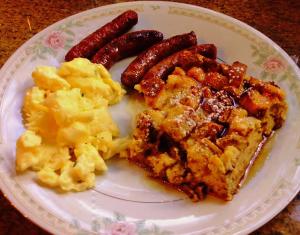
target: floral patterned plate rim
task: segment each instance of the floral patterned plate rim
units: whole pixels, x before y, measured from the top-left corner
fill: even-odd
[[[27,217],[45,229],[55,234],[144,234],[247,234],[268,221],[287,205],[300,189],[300,124],[299,118],[300,92],[300,72],[295,64],[282,49],[268,38],[246,24],[225,15],[200,7],[177,3],[153,1],[144,1],[110,5],[89,10],[67,18],[52,25],[40,32],[18,49],[5,64],[0,71],[0,188],[11,202]],[[193,203],[186,199],[184,195],[166,188],[149,180],[143,172],[124,161],[115,159],[109,162],[109,172],[105,175],[98,175],[95,189],[80,193],[58,194],[35,183],[35,177],[32,172],[16,176],[14,167],[15,141],[23,130],[20,109],[25,90],[32,85],[31,73],[35,66],[43,64],[56,66],[63,61],[64,54],[74,44],[101,25],[127,9],[137,10],[139,17],[139,22],[134,29],[157,29],[164,33],[165,37],[194,30],[198,37],[199,42],[209,42],[217,45],[219,58],[229,63],[238,60],[248,65],[248,73],[254,76],[278,82],[286,92],[289,106],[288,118],[284,126],[275,136],[274,143],[266,161],[251,179],[242,188],[232,201],[225,203],[210,197],[199,203]],[[132,115],[127,110],[129,101],[127,96],[122,102],[111,109],[114,118],[119,125],[123,134],[129,133]],[[116,63],[110,70],[114,79],[119,80],[120,74],[132,58]]]

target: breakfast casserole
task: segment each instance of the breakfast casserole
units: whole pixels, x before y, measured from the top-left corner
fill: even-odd
[[[240,183],[251,160],[262,142],[275,130],[281,127],[285,119],[287,108],[284,92],[274,83],[259,80],[246,74],[247,66],[239,62],[235,62],[231,65],[220,63],[197,54],[200,65],[185,69],[178,67],[168,76],[166,81],[154,77],[150,80],[142,80],[135,88],[142,93],[149,108],[137,115],[132,141],[128,150],[128,159],[144,168],[155,178],[186,193],[194,201],[202,200],[208,193],[224,200],[231,200],[239,188]]]

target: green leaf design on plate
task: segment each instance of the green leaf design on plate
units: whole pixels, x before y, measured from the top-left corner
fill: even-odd
[[[296,158],[295,161],[295,165],[298,166],[300,165],[300,158]]]
[[[258,55],[258,51],[253,51],[251,55],[253,57],[257,56]]]
[[[47,48],[47,52],[51,55],[56,56],[57,54],[57,52],[51,48]]]
[[[69,35],[74,36],[75,36],[75,32],[74,34],[71,30],[68,29],[65,29],[64,32]]]
[[[261,75],[260,76],[261,79],[266,79],[268,75],[265,71],[262,71]]]
[[[67,38],[66,41],[66,43],[72,43],[73,42],[73,38]]]
[[[261,79],[269,79],[278,82],[284,82],[288,84],[290,90],[294,92],[298,102],[300,103],[300,81],[294,74],[292,68],[287,65],[284,58],[268,45],[263,43],[262,44],[254,45],[253,44],[250,46],[252,50],[253,63],[258,66],[261,71],[260,76]],[[276,67],[276,62],[277,64],[278,67]],[[266,68],[263,67],[266,66]],[[275,70],[274,68],[275,65]]]
[[[114,222],[112,219],[108,218],[103,218],[102,221],[104,224],[106,226]]]
[[[284,75],[279,76],[277,79],[278,82],[282,82],[286,80],[287,78],[286,74],[282,74]]]
[[[117,212],[114,212],[114,217],[116,221],[126,221],[126,220],[125,216]]]
[[[82,21],[78,21],[74,22],[74,25],[73,26],[83,27],[84,25]]]
[[[160,9],[160,6],[158,5],[154,5],[150,7],[154,10],[154,11]]]
[[[37,55],[39,59],[45,60],[46,58],[43,54],[39,54]]]
[[[35,56],[33,57],[32,57],[30,61],[32,62],[36,60],[38,58]]]
[[[72,219],[71,223],[72,227],[74,227],[76,229],[81,229],[80,223],[75,219]]]
[[[67,44],[63,47],[65,50],[69,50],[72,46],[68,44]]]
[[[100,223],[98,220],[93,220],[91,226],[92,231],[95,232],[99,232],[101,228],[101,224]]]
[[[141,220],[139,221],[138,221],[135,223],[139,232],[141,230],[144,229],[146,220],[145,222],[145,220]]]
[[[272,80],[276,80],[277,76],[277,74],[272,74],[270,75]]]
[[[84,231],[81,230],[77,231],[76,235],[91,235],[89,233],[85,231]]]
[[[143,229],[138,231],[140,232],[137,234],[142,235],[153,235],[153,230],[151,229],[152,230],[148,229]]]
[[[57,27],[54,31],[50,32],[46,35],[42,36],[35,41],[32,46],[28,47],[26,51],[28,55],[32,55],[30,61],[36,61],[34,60],[39,59],[46,60],[50,54],[51,57],[52,56],[57,56],[58,52],[58,50],[62,49],[66,50],[70,49],[73,45],[72,44],[74,40],[75,34],[72,30],[72,28],[78,27],[82,27],[84,25],[79,21],[70,21]],[[64,48],[60,48],[54,49],[52,48],[46,44],[42,42],[48,37],[55,31],[57,31],[62,33],[65,35],[61,35],[64,39],[61,40],[65,40],[63,47]]]

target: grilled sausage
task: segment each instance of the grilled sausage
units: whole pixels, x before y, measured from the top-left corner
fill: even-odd
[[[195,34],[192,30],[192,32],[186,34],[178,35],[172,37],[154,45],[150,48],[142,53],[134,60],[130,64],[122,74],[121,79],[122,84],[128,87],[133,87],[134,85],[139,83],[143,76],[147,71],[161,60],[172,54],[185,48],[187,48],[197,44],[197,39]]]
[[[175,53],[164,59],[147,71],[140,83],[141,89],[146,99],[150,100],[154,97],[157,97],[163,88],[165,83],[164,80],[166,80],[168,75],[177,67],[182,67],[185,71],[195,66],[202,66],[206,67],[211,63],[215,62],[216,54],[217,51],[215,46],[212,44],[201,44]],[[202,55],[210,56],[212,58],[207,58]]]
[[[197,66],[201,65],[204,57],[198,54],[194,53],[189,50],[183,50],[176,53],[166,58],[151,68],[145,75],[140,83],[141,90],[145,97],[147,103],[147,99],[151,99],[158,96],[163,88],[165,83],[164,81],[169,74],[173,71],[176,66],[179,66],[185,69],[193,66]]]
[[[213,44],[200,44],[194,47],[191,47],[190,50],[201,55],[210,59],[215,60],[217,56],[217,49],[215,45]]]
[[[71,48],[66,55],[65,58],[66,62],[78,57],[90,58],[102,47],[107,43],[113,39],[123,34],[135,25],[138,21],[138,16],[136,12],[131,10],[128,10],[123,13],[91,34],[85,38],[76,45]]]
[[[148,72],[144,75],[143,80],[151,79],[155,77],[160,79],[165,80],[169,73],[173,71],[175,67],[181,67],[184,69],[188,69],[194,66],[202,65],[203,60],[207,60],[202,56],[210,56],[212,60],[216,58],[216,47],[212,44],[201,44],[178,52],[173,54],[161,61],[150,69],[149,68]],[[206,59],[210,61],[210,59]]]
[[[132,56],[142,51],[163,39],[163,35],[161,32],[153,30],[142,30],[128,33],[121,36],[113,40],[100,49],[92,58],[92,62],[95,63],[101,64],[108,69],[116,62],[122,59],[127,57]]]

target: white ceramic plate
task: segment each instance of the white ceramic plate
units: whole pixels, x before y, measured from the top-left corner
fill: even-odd
[[[0,161],[0,187],[11,202],[26,216],[47,230],[55,234],[123,234],[127,235],[140,234],[146,235],[153,234],[243,234],[251,232],[269,220],[287,205],[300,188],[300,145],[299,141],[300,131],[299,109],[300,93],[299,71],[297,67],[284,51],[268,38],[242,22],[213,11],[189,5],[165,2],[133,2],[106,6],[83,12],[58,22],[39,33],[23,45],[7,62],[3,67],[0,74],[0,100],[1,104],[0,121],[1,150]],[[238,60],[247,64],[249,73],[260,78],[275,80],[286,90],[289,107],[289,111],[286,123],[276,136],[273,148],[263,166],[250,181],[240,191],[231,202],[226,203],[210,197],[204,201],[197,203],[192,203],[182,194],[168,189],[148,179],[143,171],[123,161],[115,160],[109,162],[109,172],[104,176],[98,176],[95,189],[79,193],[59,194],[35,183],[35,174],[31,172],[16,177],[14,164],[15,142],[23,130],[20,112],[24,91],[32,85],[31,73],[36,65],[60,65],[68,48],[99,27],[127,9],[136,10],[139,14],[139,22],[133,29],[156,29],[162,31],[166,37],[195,30],[200,42],[214,43],[218,48],[218,57],[229,63]],[[130,129],[131,113],[123,111],[129,101],[125,100],[112,108],[113,116],[125,135]],[[116,64],[111,70],[114,79],[119,80],[121,72],[132,58]]]

